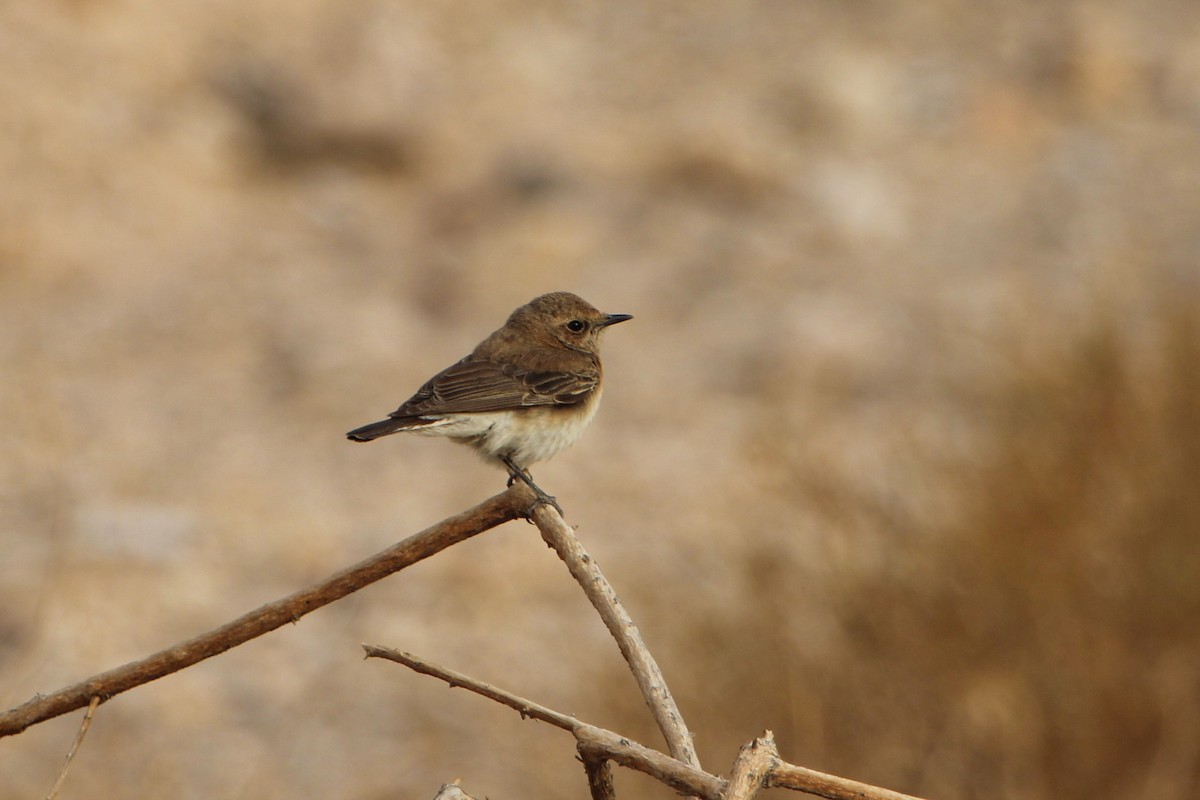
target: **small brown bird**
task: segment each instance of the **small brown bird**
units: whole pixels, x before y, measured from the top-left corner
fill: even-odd
[[[348,439],[364,442],[397,432],[446,437],[472,446],[487,459],[500,461],[510,472],[510,482],[518,478],[529,484],[544,501],[554,502],[532,482],[527,470],[532,463],[549,459],[574,443],[597,411],[602,391],[602,369],[598,351],[601,335],[608,326],[633,318],[627,314],[604,314],[571,292],[555,292],[542,295],[515,310],[503,326],[483,340],[470,354],[433,377],[386,419],[349,431]]]

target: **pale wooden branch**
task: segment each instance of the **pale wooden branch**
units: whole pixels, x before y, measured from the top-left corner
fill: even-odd
[[[298,619],[316,609],[341,598],[455,544],[503,523],[525,516],[535,497],[531,490],[518,484],[467,511],[447,519],[357,564],[345,569],[316,585],[260,607],[218,628],[139,660],[97,675],[48,695],[38,695],[22,705],[0,714],[0,737],[16,734],[35,724],[86,706],[93,697],[100,697],[102,702],[115,695],[205,660]]]
[[[549,546],[554,549],[581,587],[616,641],[667,743],[671,756],[698,769],[700,763],[695,751],[692,737],[671,694],[660,669],[645,645],[638,629],[596,563],[581,545],[574,533],[554,507],[542,503],[533,510],[531,517]]]
[[[88,706],[76,736],[67,754],[62,768],[55,782],[45,800],[55,800],[64,782],[78,750],[89,729],[96,710],[102,699],[98,696],[93,696]]]
[[[722,796],[722,800],[752,800],[765,785],[773,765],[779,761],[778,754],[772,733],[768,730],[764,735],[742,746],[732,768],[730,778]]]

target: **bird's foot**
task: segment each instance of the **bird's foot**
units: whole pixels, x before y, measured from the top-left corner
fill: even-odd
[[[530,484],[537,497],[536,501],[529,510],[531,514],[539,505],[548,505],[554,508],[560,516],[564,516],[563,510],[557,501],[555,497],[548,494],[535,484]]]
[[[510,488],[515,481],[519,480],[527,485],[536,495],[536,500],[529,510],[529,515],[540,505],[549,505],[556,509],[561,517],[564,512],[554,496],[549,495],[534,482],[530,473],[516,464],[510,457],[502,455],[500,458],[510,472],[507,484]]]

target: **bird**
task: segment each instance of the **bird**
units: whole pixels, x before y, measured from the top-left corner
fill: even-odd
[[[443,437],[471,446],[487,460],[503,465],[509,471],[508,485],[519,479],[533,489],[539,501],[552,505],[561,512],[561,506],[533,482],[529,466],[553,457],[574,443],[593,418],[599,406],[603,387],[603,373],[599,352],[600,339],[609,326],[632,319],[632,315],[603,313],[572,292],[558,291],[540,295],[512,312],[503,326],[489,335],[466,356],[432,377],[385,419],[350,430],[346,437],[359,443],[401,432]]]

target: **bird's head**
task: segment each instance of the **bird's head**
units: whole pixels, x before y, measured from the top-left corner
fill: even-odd
[[[543,341],[568,349],[594,354],[598,352],[600,338],[608,326],[632,319],[630,314],[609,314],[600,311],[573,293],[565,292],[552,292],[538,297],[514,311],[509,320],[508,325],[522,328]]]

